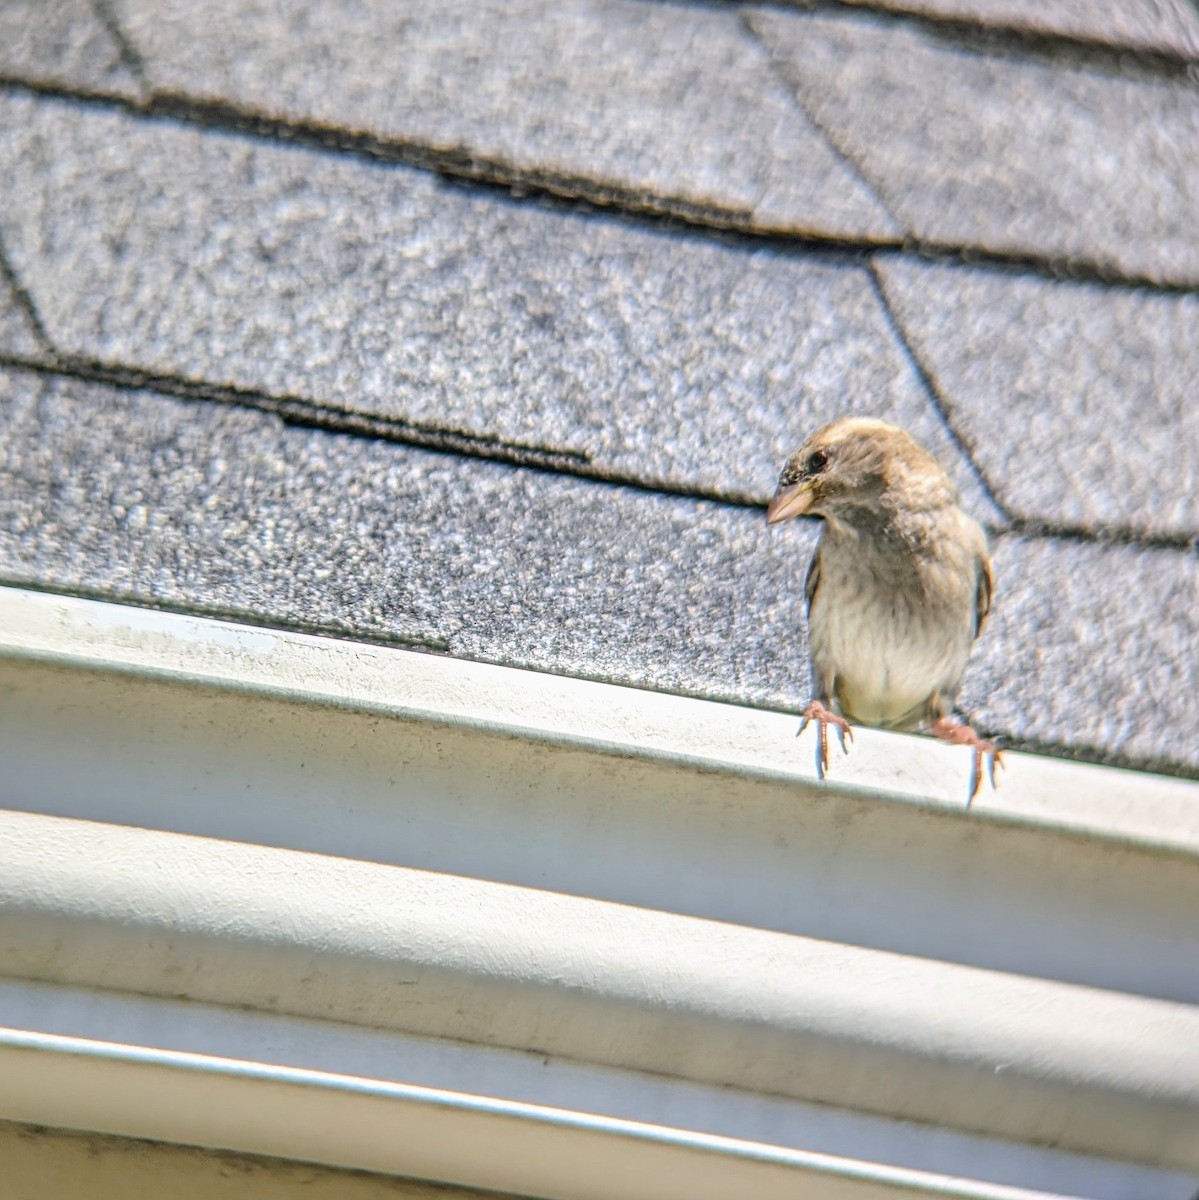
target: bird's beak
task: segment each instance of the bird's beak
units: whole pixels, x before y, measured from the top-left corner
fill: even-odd
[[[785,487],[780,487],[768,505],[766,517],[769,526],[803,514],[809,509],[813,498],[810,483],[802,482]]]

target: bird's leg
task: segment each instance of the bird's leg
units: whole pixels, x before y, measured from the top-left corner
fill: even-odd
[[[812,699],[801,714],[803,718],[796,735],[802,734],[809,724],[815,720],[819,729],[817,761],[818,777],[823,780],[829,766],[828,725],[833,725],[837,730],[842,751],[847,753],[846,738],[853,740],[852,730],[849,721],[832,711],[819,699]]]
[[[970,792],[967,804],[968,809],[981,789],[984,757],[986,760],[987,772],[992,788],[996,788],[995,765],[1002,767],[1002,751],[992,742],[982,738],[968,725],[947,716],[941,716],[932,723],[931,730],[936,736],[952,744],[965,745],[973,747],[973,758],[970,785]]]

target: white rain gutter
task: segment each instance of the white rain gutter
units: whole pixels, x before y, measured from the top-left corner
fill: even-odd
[[[965,757],[924,740],[863,732],[830,781],[816,782],[792,717],[419,654],[0,588],[0,805],[0,865],[0,976],[81,996],[101,988],[177,1009],[208,1005],[477,1047],[479,1054],[528,1051],[610,1072],[648,1095],[651,1080],[763,1098],[762,1105],[833,1105],[869,1120],[928,1122],[953,1136],[1093,1157],[1070,1177],[1097,1185],[1135,1163],[1126,1194],[1188,1195],[1186,1177],[1199,1172],[1199,794],[1193,784],[1011,755],[1002,788],[964,811]],[[602,1136],[670,1155],[727,1155],[729,1169],[837,1176],[832,1197],[892,1193],[993,1195],[995,1186],[780,1146],[764,1120],[748,1141],[667,1128],[668,1102],[648,1125],[618,1121]],[[87,1004],[75,1003],[76,1024],[41,1033],[27,1010],[0,1055],[64,1055],[53,1062],[142,1063],[132,1074],[201,1070],[123,1039],[61,1038],[86,1024]],[[649,1192],[542,1182],[430,1176],[535,1195],[641,1195]],[[287,1069],[264,1061],[231,1070],[205,1055],[221,1111],[236,1112],[235,1081]],[[58,1123],[21,1099],[33,1094],[0,1070],[0,1117]],[[515,1119],[545,1133],[612,1117],[558,1109],[551,1120],[522,1109]],[[71,1109],[82,1093],[63,1082],[63,1123],[129,1134],[155,1126],[138,1118],[115,1131]],[[324,1143],[299,1127],[289,1150],[214,1140],[227,1148],[295,1155]],[[384,1169],[426,1175],[411,1147],[436,1143],[423,1134]],[[349,1142],[318,1160],[370,1167]],[[320,1072],[333,1111],[348,1094],[339,1077]],[[747,1174],[741,1194],[774,1195]],[[374,1080],[395,1105],[402,1082]],[[181,1130],[143,1135],[197,1141]]]
[[[0,964],[14,977],[189,999],[502,1047],[868,1111],[1199,1172],[1199,1008],[1038,980],[495,883],[267,848],[23,814],[0,813]]]
[[[29,1119],[120,1134],[125,1132],[160,1141],[236,1148],[245,1152],[402,1174],[526,1196],[597,1200],[632,1196],[645,1200],[724,1200],[733,1195],[764,1200],[892,1200],[902,1195],[944,1200],[1047,1200],[1041,1192],[956,1180],[642,1124],[349,1077],[159,1051],[129,1049],[75,1039],[0,1033],[0,1103],[17,1093]]]

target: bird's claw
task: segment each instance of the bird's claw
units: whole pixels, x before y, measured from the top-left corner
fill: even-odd
[[[997,788],[995,768],[1003,768],[1002,751],[989,741],[981,739],[979,741],[970,743],[973,751],[970,779],[970,790],[966,806],[968,810],[981,791],[985,759],[985,768],[992,790]]]
[[[946,718],[941,718],[933,724],[932,731],[938,737],[952,744],[971,746],[973,752],[969,794],[966,807],[970,808],[982,787],[984,759],[987,777],[993,790],[997,787],[995,772],[997,766],[1002,769],[1003,765],[1002,751],[995,743],[981,737],[968,725]]]
[[[811,722],[815,721],[818,726],[817,771],[818,777],[823,780],[828,771],[829,765],[828,726],[832,725],[836,728],[839,742],[843,753],[848,753],[847,740],[853,742],[853,735],[850,723],[843,717],[834,713],[818,700],[812,700],[803,711],[801,723],[796,733],[797,737],[802,734]]]

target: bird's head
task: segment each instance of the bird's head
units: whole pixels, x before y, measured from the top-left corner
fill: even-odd
[[[909,509],[927,508],[954,502],[957,492],[935,459],[903,429],[877,419],[861,417],[841,418],[813,433],[785,464],[775,493],[767,509],[767,523],[774,524],[802,515],[821,517],[853,526],[902,505]]]

